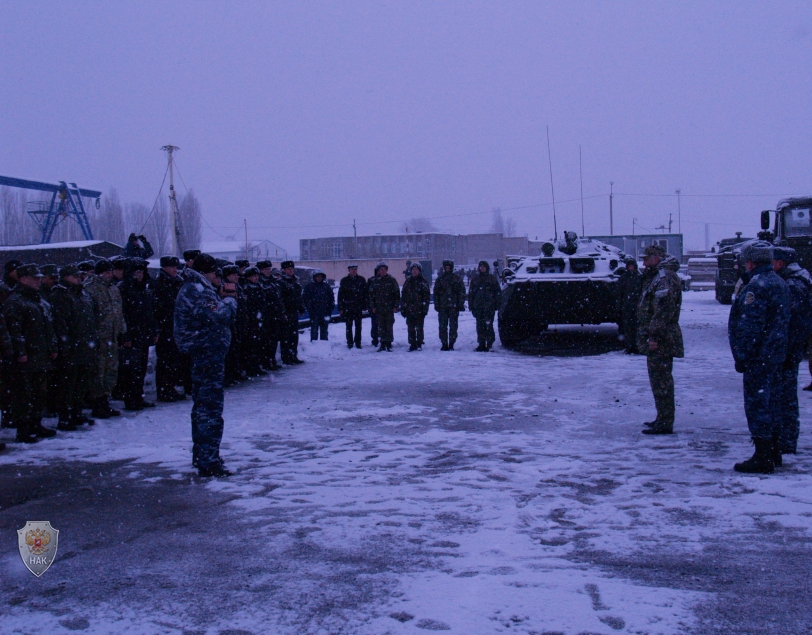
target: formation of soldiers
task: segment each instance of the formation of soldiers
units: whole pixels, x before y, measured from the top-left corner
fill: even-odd
[[[193,463],[204,477],[229,475],[219,454],[224,387],[280,368],[275,351],[286,366],[304,363],[298,357],[299,318],[308,311],[312,340],[328,338],[328,328],[336,303],[325,273],[317,269],[305,291],[298,281],[293,261],[284,261],[277,270],[270,261],[230,263],[192,249],[183,254],[184,264],[175,256],[162,256],[157,277],[151,278],[144,257],[130,256],[64,266],[24,264],[16,259],[5,263],[5,277],[0,289],[0,352],[2,356],[2,426],[16,428],[17,442],[32,443],[57,433],[41,424],[46,412],[58,415],[57,430],[70,431],[122,413],[111,406],[110,399],[121,399],[126,410],[136,411],[155,406],[143,398],[149,348],[156,348],[156,385],[158,401],[174,402],[192,395]],[[756,453],[733,468],[741,472],[772,473],[784,454],[795,454],[799,432],[798,369],[812,331],[812,276],[799,266],[793,249],[754,240],[741,250],[746,270],[729,318],[729,340],[737,371],[743,374],[745,410]],[[620,283],[620,325],[627,352],[645,354],[657,415],[645,425],[644,435],[673,434],[675,411],[673,359],[685,356],[679,321],[682,297],[678,262],[657,245],[644,251],[644,273],[630,259]],[[382,352],[392,352],[394,315],[399,311],[406,321],[410,352],[423,350],[425,320],[432,302],[432,287],[418,263],[410,264],[402,288],[381,261],[368,281],[358,274],[358,266],[351,263],[338,288],[337,309],[346,326],[347,348],[362,348],[362,316],[370,313],[372,343]],[[494,318],[500,302],[501,288],[487,261],[481,261],[467,288],[451,261],[445,261],[433,287],[442,351],[453,351],[457,339],[459,314],[468,306],[476,319],[477,351],[490,351],[495,342]],[[131,236],[129,253],[152,253],[144,237]]]

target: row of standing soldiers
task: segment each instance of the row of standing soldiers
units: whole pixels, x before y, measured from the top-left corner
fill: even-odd
[[[374,276],[367,281],[357,273],[357,266],[351,263],[348,268],[348,275],[340,281],[338,297],[338,312],[346,322],[346,339],[348,348],[362,346],[361,326],[363,313],[368,310],[372,320],[371,335],[373,347],[380,344],[379,351],[392,351],[395,314],[399,312],[405,318],[408,332],[409,351],[420,351],[424,343],[424,322],[430,308],[432,292],[430,282],[423,276],[422,265],[415,263],[405,272],[406,278],[402,288],[389,273],[386,262],[381,262],[375,267]],[[453,351],[457,339],[459,313],[465,310],[466,298],[477,325],[478,351],[489,351],[495,342],[494,316],[499,307],[501,288],[487,261],[480,261],[477,274],[471,277],[467,296],[463,280],[454,270],[454,261],[446,260],[433,288],[434,306],[438,316],[441,351]]]
[[[147,271],[147,261],[139,255],[64,266],[23,264],[19,259],[6,262],[4,282],[0,285],[0,353],[2,357],[0,400],[3,427],[16,428],[17,441],[28,443],[56,434],[41,423],[46,414],[59,415],[57,430],[70,431],[101,418],[120,416],[120,412],[111,406],[110,399],[122,399],[126,410],[138,411],[155,405],[144,400],[144,386],[150,346],[156,346],[156,385],[159,401],[171,402],[183,399],[191,392],[190,359],[178,350],[173,332],[176,297],[183,284],[178,257],[165,256],[160,259],[161,269],[153,280]],[[233,327],[227,363],[229,384],[277,368],[276,349],[280,347],[283,364],[301,364],[297,354],[299,317],[303,312],[302,288],[295,277],[293,262],[282,262],[282,272],[274,270],[268,260],[250,268],[247,260],[236,263],[219,262],[218,281],[235,289],[239,308]],[[183,254],[188,268],[200,251],[191,249]],[[92,408],[90,418],[83,413],[86,407]],[[134,239],[132,248],[143,249]],[[148,256],[149,248],[139,253]]]

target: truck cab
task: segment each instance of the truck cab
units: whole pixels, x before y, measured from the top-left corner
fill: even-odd
[[[775,210],[766,210],[761,213],[761,230],[758,237],[772,242],[776,245],[787,246],[796,250],[800,267],[812,270],[812,197],[787,198],[779,202]],[[770,218],[774,213],[774,219]]]

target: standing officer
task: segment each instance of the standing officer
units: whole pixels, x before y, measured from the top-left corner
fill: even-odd
[[[78,266],[68,265],[59,269],[60,283],[55,286],[51,294],[51,303],[58,350],[56,361],[56,407],[59,417],[57,430],[76,430],[78,426],[88,423],[92,425],[94,421],[84,416],[82,412],[85,397],[90,388],[98,342],[93,300],[83,287]]]
[[[493,325],[495,314],[499,307],[501,296],[501,289],[497,278],[490,273],[490,267],[488,262],[483,260],[479,262],[478,273],[472,276],[469,285],[468,297],[469,301],[469,307],[476,320],[478,346],[475,350],[479,352],[488,352],[495,342],[495,331]]]
[[[765,241],[757,240],[745,245],[741,251],[749,281],[740,288],[730,312],[728,328],[730,344],[737,371],[743,374],[745,412],[756,452],[749,460],[733,465],[738,472],[771,474],[774,470],[773,440],[780,432],[780,420],[777,401],[781,371],[787,352],[787,338],[790,319],[790,296],[786,284],[773,270],[771,262],[773,246]]]
[[[19,280],[17,271],[18,267],[23,266],[22,260],[12,259],[5,262],[4,267],[4,278],[2,283],[0,283],[0,305],[2,305],[17,285]]]
[[[126,410],[138,411],[148,407],[154,407],[155,403],[144,401],[143,392],[149,349],[157,340],[153,317],[152,295],[147,286],[147,261],[134,258],[120,286],[126,331],[122,336],[121,360],[119,370],[119,376]]]
[[[240,269],[237,264],[223,266],[223,278],[222,282],[224,291],[234,292],[237,305],[237,311],[231,326],[231,341],[225,361],[225,387],[230,387],[245,378],[245,372],[242,364],[247,322],[246,307],[246,298],[243,287],[239,283]]]
[[[649,427],[642,434],[672,434],[675,416],[675,405],[673,371],[673,359],[684,357],[683,339],[679,323],[682,297],[681,282],[676,273],[680,266],[675,258],[666,256],[665,250],[656,244],[645,248],[643,261],[646,268],[642,278],[642,289],[638,313],[637,348],[647,354],[647,367],[657,413],[655,421],[644,424]]]
[[[54,436],[56,432],[43,426],[41,422],[45,405],[47,386],[47,374],[57,356],[57,344],[53,329],[50,307],[42,298],[39,292],[42,276],[34,263],[16,267],[18,283],[2,307],[14,351],[10,376],[11,386],[11,418],[17,429],[16,440],[25,443],[35,443],[41,438]]]
[[[374,283],[378,276],[378,266],[376,265],[372,276],[367,281],[367,286],[366,293],[367,297],[366,304],[368,308],[370,308],[369,314],[370,312],[371,333],[370,331],[372,347],[378,346],[379,342],[378,317],[371,309],[369,306],[369,297],[373,283]]]
[[[394,317],[394,313],[399,311],[400,299],[400,288],[394,277],[388,274],[388,265],[384,262],[380,262],[376,268],[376,276],[370,285],[369,296],[368,300],[370,312],[377,316],[378,332],[380,340],[379,352],[384,351],[392,352]]]
[[[298,358],[298,350],[299,328],[298,324],[299,316],[304,313],[304,307],[302,299],[302,288],[295,274],[295,266],[293,261],[288,260],[281,263],[282,271],[279,286],[285,311],[285,315],[281,327],[281,356],[284,364],[300,364],[304,362]]]
[[[797,256],[794,249],[782,246],[773,247],[772,269],[786,282],[790,301],[790,317],[788,329],[786,358],[782,366],[775,402],[778,409],[780,431],[773,436],[773,458],[776,466],[782,466],[782,454],[796,454],[799,431],[799,411],[797,391],[799,365],[803,358],[806,342],[812,333],[812,276],[796,262]]]
[[[308,313],[311,325],[311,341],[320,340],[328,340],[328,329],[330,317],[335,306],[335,301],[332,288],[326,281],[326,275],[322,270],[316,269],[312,276],[312,282],[303,290],[303,301]]]
[[[136,233],[131,233],[125,246],[123,251],[123,255],[128,258],[133,258],[150,259],[154,254],[154,250],[144,235],[136,236]]]
[[[409,352],[421,350],[424,342],[424,320],[429,310],[431,293],[429,284],[422,274],[422,266],[416,262],[411,265],[410,274],[402,287],[400,308],[401,314],[406,320],[408,335],[408,340],[410,345]]]
[[[119,290],[115,283],[113,265],[110,261],[103,259],[95,264],[95,274],[86,281],[85,290],[92,300],[97,331],[97,348],[90,381],[90,392],[93,405],[92,417],[106,419],[122,414],[112,408],[109,401],[118,376],[119,353],[119,338],[125,331],[122,302]]]
[[[174,319],[175,338],[180,351],[190,356],[192,375],[192,396],[194,401],[191,416],[193,448],[192,463],[203,477],[223,477],[231,474],[224,466],[219,453],[219,448],[223,433],[224,421],[222,416],[224,403],[225,358],[230,344],[232,323],[236,315],[237,304],[233,293],[222,287],[218,293],[214,285],[217,276],[215,259],[210,254],[201,254],[196,257],[192,268],[185,269],[182,275],[184,283],[177,297]]]
[[[362,348],[362,321],[363,313],[367,303],[367,285],[365,279],[358,275],[358,265],[351,262],[348,266],[348,274],[340,282],[338,296],[338,305],[339,315],[345,319],[346,325],[346,338],[348,348]]]
[[[441,351],[453,351],[454,344],[457,338],[459,313],[465,310],[465,287],[461,277],[454,272],[454,263],[450,260],[443,260],[443,270],[435,282],[434,287],[434,301],[435,309],[438,313],[440,339],[442,344]]]
[[[59,268],[54,264],[46,264],[39,268],[43,276],[40,289],[40,292],[44,299],[50,303],[50,294],[54,286],[59,283]]]
[[[161,268],[153,285],[153,302],[155,327],[158,335],[156,346],[157,361],[155,373],[157,400],[161,402],[173,402],[185,399],[184,395],[178,393],[174,387],[183,383],[181,373],[181,356],[174,339],[174,317],[175,301],[183,283],[182,279],[178,276],[179,259],[175,256],[162,256],[160,260]]]
[[[245,299],[245,322],[244,331],[242,335],[244,344],[243,349],[242,366],[248,377],[254,377],[266,374],[261,368],[262,343],[264,335],[264,326],[266,307],[266,292],[260,284],[260,273],[256,267],[250,267],[245,270],[245,282],[242,287]]]
[[[259,272],[259,283],[264,292],[264,305],[261,318],[260,350],[258,358],[262,367],[267,370],[276,370],[280,368],[276,360],[276,354],[285,326],[286,319],[281,287],[279,280],[274,274],[274,269],[270,260],[264,260],[257,263],[256,268]]]
[[[642,288],[642,278],[635,258],[628,256],[625,261],[625,268],[618,281],[618,312],[620,317],[619,332],[627,354],[635,354],[639,353],[637,346],[637,309],[640,299]]]

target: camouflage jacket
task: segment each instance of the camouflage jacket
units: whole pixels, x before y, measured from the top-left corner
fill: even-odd
[[[193,355],[208,355],[212,357],[226,356],[231,340],[231,326],[238,308],[236,299],[229,297],[221,298],[211,283],[202,275],[192,269],[185,269],[182,274],[184,283],[176,299],[174,318],[174,334],[177,345],[181,352]]]
[[[480,318],[493,319],[493,315],[499,308],[501,296],[501,288],[496,277],[488,272],[484,273],[478,272],[471,277],[469,285],[468,294],[469,308],[475,317]]]
[[[425,317],[429,310],[431,293],[429,283],[422,275],[415,277],[410,275],[404,283],[401,296],[401,314],[406,318],[412,318]]]
[[[461,277],[453,272],[444,272],[439,275],[435,282],[433,291],[434,295],[434,302],[435,310],[439,312],[446,312],[463,311],[465,307],[466,294],[464,284]]]
[[[400,306],[400,289],[396,279],[387,273],[383,276],[375,276],[369,284],[368,301],[369,309],[379,314],[391,314]]]
[[[660,262],[656,268],[646,269],[642,278],[642,290],[639,304],[637,308],[638,327],[637,340],[639,350],[647,354],[653,354],[670,357],[684,357],[683,338],[679,324],[682,296],[681,282],[676,273],[680,265],[672,256]],[[650,339],[658,344],[658,351],[650,351],[648,343]]]
[[[59,349],[58,364],[88,365],[94,361],[97,344],[97,333],[93,302],[80,284],[74,285],[64,280],[54,287],[50,295],[55,332]]]
[[[92,299],[98,338],[109,345],[116,343],[119,337],[126,329],[120,292],[113,280],[105,281],[101,276],[93,275],[85,282],[85,290]]]

